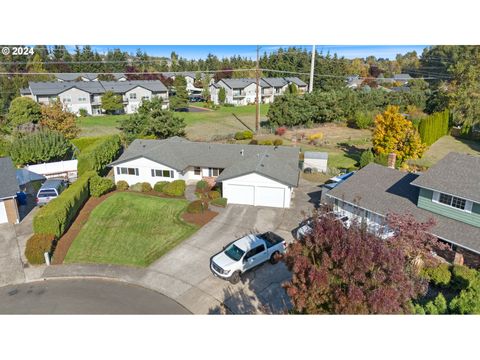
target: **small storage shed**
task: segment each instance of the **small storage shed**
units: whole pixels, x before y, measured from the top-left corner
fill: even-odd
[[[328,158],[328,153],[324,152],[320,152],[306,151],[304,154],[304,158],[303,169],[310,168],[317,171],[325,173],[327,172]]]

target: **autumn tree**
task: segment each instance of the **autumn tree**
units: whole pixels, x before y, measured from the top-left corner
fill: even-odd
[[[375,126],[372,139],[374,152],[380,155],[387,155],[392,152],[396,154],[398,159],[402,162],[409,159],[417,159],[421,157],[426,149],[426,147],[422,142],[417,130],[413,125],[411,121],[407,120],[399,111],[399,106],[388,106],[383,114],[378,114],[375,119]]]
[[[52,131],[56,131],[60,133],[67,139],[73,139],[79,134],[80,130],[76,124],[76,116],[72,113],[65,110],[63,104],[59,101],[55,101],[48,105],[42,105],[41,112],[41,116],[40,125],[49,129]]]
[[[426,292],[426,280],[409,270],[406,257],[402,247],[394,246],[374,235],[363,230],[358,223],[346,228],[332,216],[324,215],[315,218],[312,232],[302,239],[290,245],[284,259],[288,268],[292,273],[292,279],[284,285],[296,312],[307,314],[399,314],[413,312],[411,301]]]

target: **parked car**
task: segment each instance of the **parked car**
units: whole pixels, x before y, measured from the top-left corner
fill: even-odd
[[[286,247],[286,243],[283,238],[271,232],[267,232],[262,234],[250,234],[235,241],[229,245],[221,252],[213,256],[210,261],[210,267],[213,274],[234,284],[238,283],[241,275],[247,271],[268,261],[273,264],[277,263],[280,255],[285,253]]]
[[[68,187],[68,183],[64,180],[58,179],[48,179],[43,183],[38,192],[36,198],[36,202],[38,206],[42,206],[48,203],[53,199],[57,197]]]
[[[353,175],[356,172],[350,172],[345,174],[336,176],[329,179],[323,186],[325,188],[329,190],[330,190],[334,188]]]
[[[300,224],[296,231],[294,235],[296,239],[300,239],[310,233],[313,229],[315,218],[309,218],[300,223]],[[343,225],[347,228],[350,227],[351,223],[350,219],[346,216],[340,214],[336,214],[332,212],[331,212],[324,214],[320,216],[333,216],[337,221],[341,221]]]

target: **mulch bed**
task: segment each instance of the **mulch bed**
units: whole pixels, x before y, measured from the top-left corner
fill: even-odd
[[[85,223],[87,222],[91,212],[102,202],[109,197],[122,191],[116,190],[98,198],[92,197],[89,198],[82,208],[72,224],[65,234],[59,239],[55,248],[54,255],[52,259],[52,264],[58,265],[63,263],[69,249],[74,240],[78,235]],[[202,214],[192,214],[184,213],[182,217],[184,221],[200,226],[200,227],[204,225],[214,218],[219,213],[209,210],[208,210]],[[137,192],[140,194],[165,198],[169,198],[184,199],[181,197],[175,197],[152,191],[149,192]]]
[[[193,214],[185,212],[182,216],[183,220],[189,223],[192,223],[201,227],[206,224],[210,221],[216,216],[218,215],[218,213],[210,210],[208,210],[202,213],[194,214]]]

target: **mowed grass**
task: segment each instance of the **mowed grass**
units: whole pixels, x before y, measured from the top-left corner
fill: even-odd
[[[182,199],[169,199],[133,193],[126,192],[114,194],[98,205],[92,212],[88,220],[71,246],[65,259],[64,263],[94,263],[128,265],[142,267],[147,266],[194,233],[199,228],[183,221],[181,215],[189,202]]]
[[[431,145],[425,153],[422,158],[411,162],[421,166],[430,167],[436,163],[440,160],[450,152],[454,152],[465,153],[473,155],[480,156],[480,141],[475,141],[456,138],[450,135],[446,135],[441,138]]]
[[[77,124],[81,130],[80,137],[89,137],[107,135],[115,134],[121,132],[118,128],[119,122],[127,118],[131,115],[124,114],[122,115],[109,115],[95,116],[79,117],[77,120]]]

